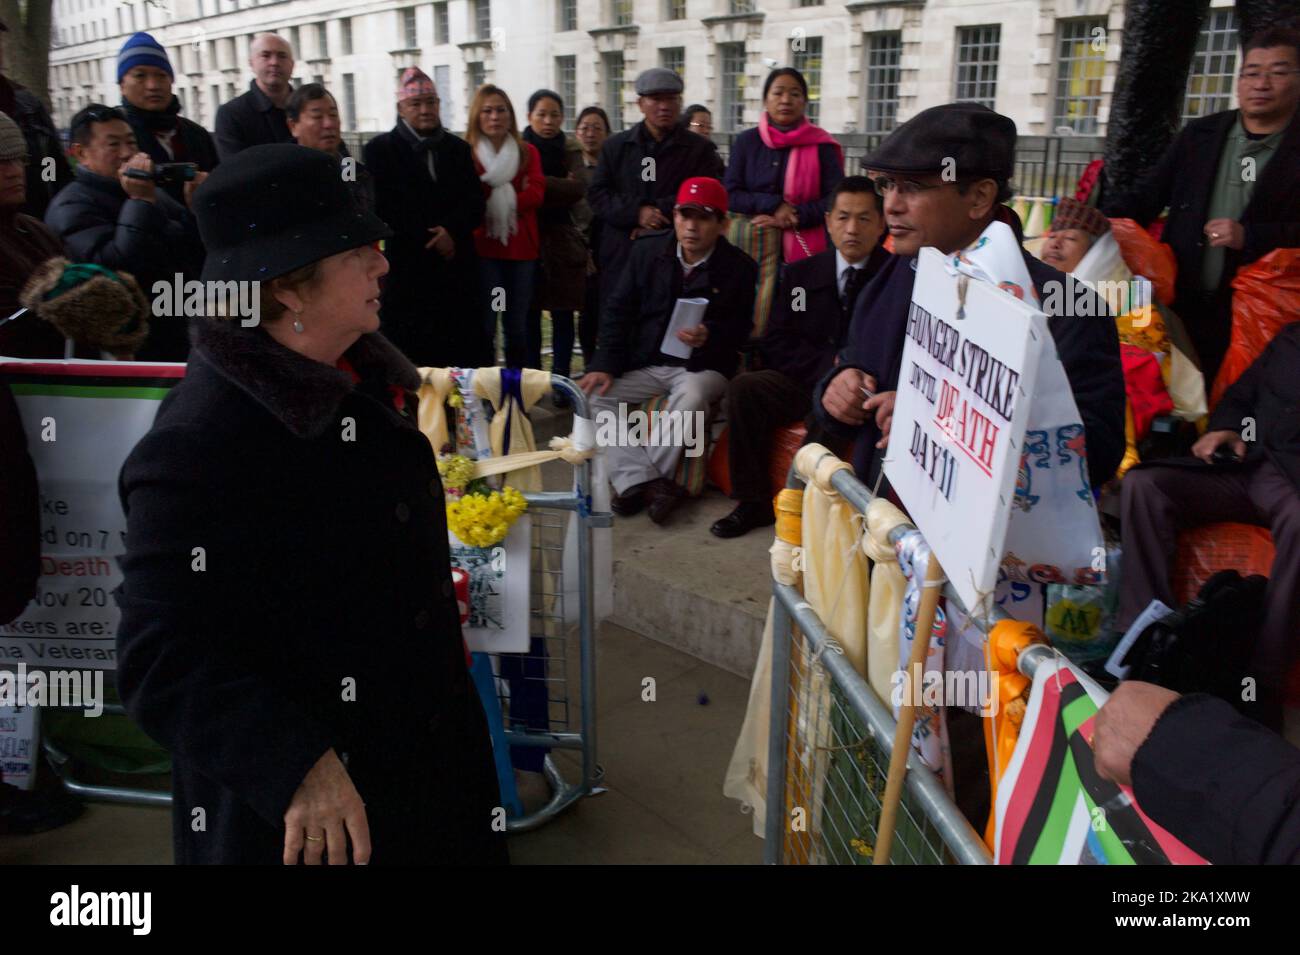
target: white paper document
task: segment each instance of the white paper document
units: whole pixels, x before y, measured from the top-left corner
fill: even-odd
[[[693,349],[678,338],[676,333],[680,330],[690,329],[702,324],[709,301],[704,298],[684,298],[677,300],[665,334],[661,343],[661,352],[671,356],[686,359],[691,356]]]

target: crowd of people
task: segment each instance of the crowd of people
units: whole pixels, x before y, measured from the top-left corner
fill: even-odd
[[[343,141],[336,98],[319,82],[292,87],[293,49],[273,33],[253,39],[250,89],[219,108],[214,135],[181,115],[166,50],[144,32],[125,42],[116,63],[122,106],[87,105],[70,120],[71,172],[40,104],[0,76],[0,320],[15,310],[24,281],[53,255],[133,274],[143,289],[180,277],[261,283],[262,327],[157,318],[134,359],[189,361],[188,374],[122,472],[130,545],[123,567],[120,686],[133,716],[176,757],[177,858],[190,861],[320,861],[417,859],[430,852],[468,860],[505,858],[489,822],[495,796],[487,738],[456,643],[431,647],[422,667],[409,666],[410,647],[457,626],[449,585],[431,593],[427,580],[448,578],[445,524],[433,455],[414,424],[415,366],[493,366],[502,350],[506,367],[543,367],[542,314],[552,321],[551,371],[569,376],[576,346],[586,366],[580,382],[598,412],[664,397],[668,412],[726,417],[733,510],[710,529],[728,539],[775,522],[767,466],[776,429],[802,422],[875,486],[890,428],[919,250],[959,253],[999,221],[1024,243],[1011,199],[1017,132],[1012,119],[972,102],[930,107],[903,123],[850,172],[839,142],[807,119],[808,82],[792,67],[768,72],[758,126],[738,134],[724,165],[705,105],[683,106],[683,81],[673,70],[649,68],[634,79],[642,120],[616,135],[604,110],[588,105],[565,131],[566,102],[552,89],[531,92],[520,115],[507,91],[490,83],[475,91],[461,138],[445,127],[438,88],[418,66],[404,70],[395,93],[396,124],[352,156]],[[1120,622],[1125,626],[1155,597],[1173,605],[1169,573],[1180,530],[1228,519],[1269,528],[1277,554],[1251,670],[1260,686],[1246,714],[1278,731],[1285,683],[1300,633],[1300,323],[1279,334],[1225,394],[1187,456],[1144,462],[1115,483],[1126,448],[1126,382],[1115,316],[1099,298],[1081,316],[1048,293],[1111,241],[1109,219],[1089,202],[1065,199],[1037,258],[1020,247],[1086,432],[1087,476],[1095,491],[1119,488],[1124,553]],[[1300,247],[1300,38],[1272,27],[1245,43],[1236,109],[1191,122],[1141,183],[1111,183],[1107,211],[1149,227],[1168,208],[1163,235],[1179,264],[1174,302],[1207,384],[1220,366],[1231,334],[1233,274],[1277,248]],[[381,632],[395,644],[361,678],[387,687],[432,670],[445,680],[441,702],[418,714],[420,745],[393,750],[412,714],[344,706],[323,690],[356,671],[353,634]],[[677,477],[681,447],[623,443],[607,449],[615,514],[666,522],[687,494]],[[57,358],[66,343],[31,314],[0,326],[0,355]],[[1137,770],[1156,755],[1126,737],[1126,750],[1104,754],[1113,774],[1152,789],[1178,774]],[[350,447],[326,432],[346,412],[382,439]],[[227,553],[238,569],[182,573],[201,530],[214,568]],[[191,832],[184,805],[220,807],[216,834]],[[277,668],[299,650],[318,669],[281,686]],[[472,783],[448,793],[426,769],[434,763]],[[213,498],[242,502],[239,522],[204,505]],[[1180,707],[1181,719],[1216,719],[1214,707]],[[61,171],[50,181],[31,172],[48,155]],[[352,600],[363,581],[392,600]],[[236,713],[220,702],[233,686],[244,696]],[[277,546],[249,548],[246,530]],[[252,753],[247,740],[280,740]]]

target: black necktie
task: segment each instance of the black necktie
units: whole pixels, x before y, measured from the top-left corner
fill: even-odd
[[[844,290],[840,297],[842,309],[846,312],[850,312],[858,294],[864,283],[865,277],[865,269],[850,267],[844,285]]]

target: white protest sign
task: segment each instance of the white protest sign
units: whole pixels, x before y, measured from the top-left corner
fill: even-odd
[[[517,519],[502,542],[492,547],[482,548],[464,544],[449,529],[448,534],[451,564],[469,573],[470,615],[462,630],[471,652],[528,652],[530,639],[531,519],[526,512]]]
[[[62,665],[74,660],[81,668],[114,669],[116,665],[115,637],[120,615],[112,592],[123,580],[118,562],[125,550],[126,523],[118,495],[118,475],[127,455],[151,427],[162,398],[184,375],[184,365],[78,361],[26,361],[1,359],[0,385],[13,391],[39,482],[41,517],[41,571],[36,596],[17,619],[0,627],[0,663],[26,662],[29,666]]]
[[[1041,351],[1050,338],[1042,313],[983,282],[947,272],[941,253],[928,247],[919,255],[884,472],[968,608],[978,606],[980,595],[994,591],[1011,513],[1024,432]],[[964,307],[958,293],[964,285]]]

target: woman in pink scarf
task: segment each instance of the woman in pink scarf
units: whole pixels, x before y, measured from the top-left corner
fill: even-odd
[[[807,84],[801,73],[790,67],[769,72],[763,92],[765,110],[757,129],[746,130],[735,139],[725,180],[733,212],[749,215],[753,226],[782,229],[782,253],[785,261],[794,261],[817,254],[828,247],[824,226],[825,200],[843,176],[843,153],[839,144],[825,131],[809,122],[805,115],[808,96]]]

